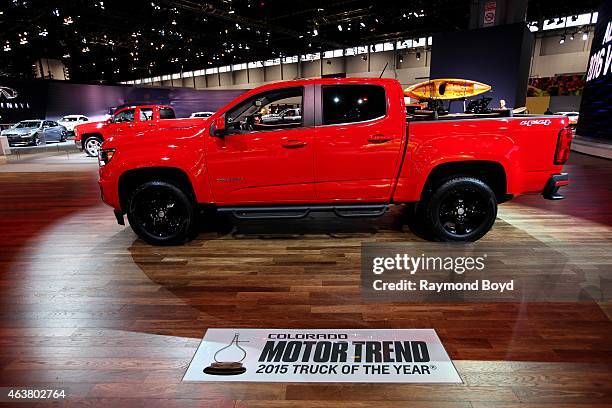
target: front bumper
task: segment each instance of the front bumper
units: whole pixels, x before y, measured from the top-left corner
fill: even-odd
[[[545,199],[552,200],[560,200],[565,198],[564,196],[558,193],[559,188],[565,186],[569,184],[569,177],[567,173],[559,173],[561,174],[556,174],[550,177],[548,181],[542,194]]]
[[[24,137],[26,138],[19,136],[7,136],[7,141],[8,139],[9,146],[22,146],[32,144],[35,140],[35,135],[31,135],[33,136]]]

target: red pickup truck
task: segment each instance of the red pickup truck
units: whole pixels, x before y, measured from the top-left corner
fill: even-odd
[[[90,122],[78,125],[74,129],[75,137],[74,141],[78,148],[85,151],[90,156],[97,156],[101,145],[110,135],[129,132],[130,133],[142,131],[148,127],[155,126],[160,120],[169,119],[175,119],[175,114],[174,110],[171,106],[163,105],[140,105],[138,106],[125,106],[116,110],[111,118],[105,121],[94,122]]]
[[[572,134],[566,116],[513,116],[511,111],[479,115],[418,116],[406,114],[403,91],[395,79],[330,79],[326,78],[283,82],[263,86],[245,93],[204,121],[181,127],[156,126],[135,136],[130,132],[110,137],[104,142],[99,156],[102,199],[114,209],[118,222],[123,225],[125,213],[133,230],[145,241],[155,244],[174,244],[184,242],[195,235],[197,220],[206,208],[248,219],[277,217],[300,218],[314,211],[331,211],[342,217],[377,216],[384,214],[391,205],[410,205],[413,219],[419,222],[430,238],[442,241],[474,241],[486,234],[496,220],[497,204],[524,193],[538,193],[549,199],[560,199],[559,187],[568,184],[568,176],[561,169],[568,158]],[[260,118],[286,108],[301,108],[301,120],[265,122]]]

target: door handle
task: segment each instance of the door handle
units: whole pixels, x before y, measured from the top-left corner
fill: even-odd
[[[385,143],[390,141],[394,139],[390,136],[386,136],[382,134],[375,134],[368,137],[368,140],[370,143],[379,144]]]
[[[299,140],[295,140],[291,139],[293,140],[288,140],[283,142],[282,145],[282,147],[287,148],[299,148],[304,147],[308,144],[304,141]]]

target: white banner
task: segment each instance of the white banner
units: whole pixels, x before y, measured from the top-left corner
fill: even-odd
[[[182,381],[231,382],[342,382],[371,383],[462,383],[461,379],[434,329],[351,329],[347,330],[327,329],[304,330],[266,329],[208,329]]]

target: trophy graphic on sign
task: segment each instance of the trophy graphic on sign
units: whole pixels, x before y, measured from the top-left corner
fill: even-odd
[[[204,374],[215,375],[238,375],[246,372],[246,369],[241,362],[246,358],[247,353],[240,345],[240,343],[245,343],[249,341],[239,341],[239,333],[236,333],[229,344],[215,352],[214,357],[215,361],[203,370]]]

